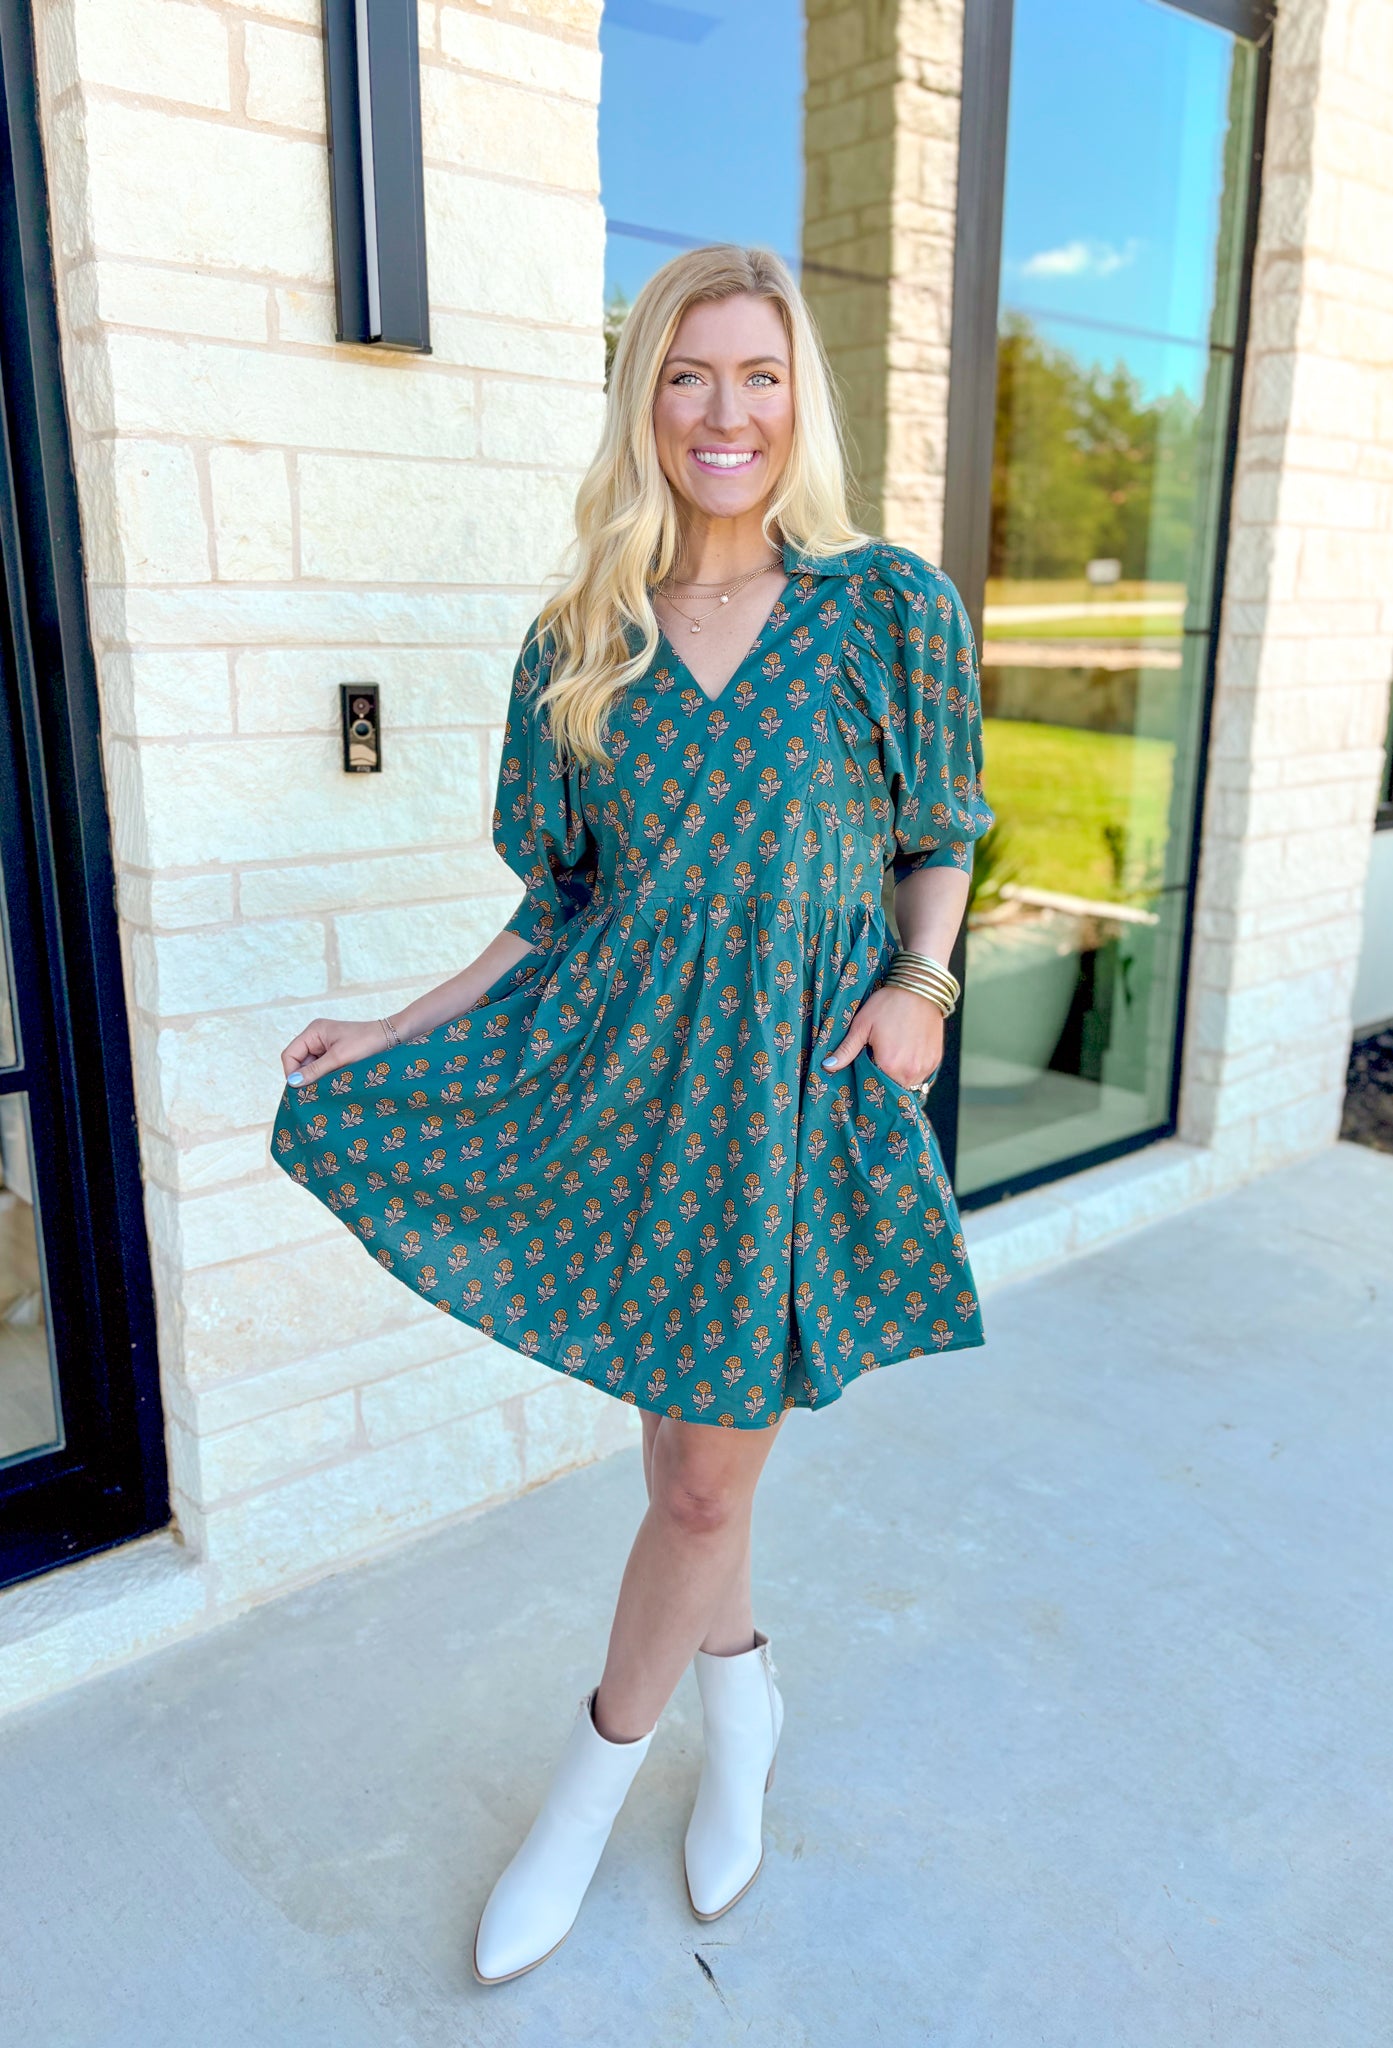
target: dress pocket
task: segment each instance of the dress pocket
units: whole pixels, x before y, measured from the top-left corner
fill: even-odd
[[[832,1120],[837,1129],[842,1162],[852,1181],[861,1184],[877,1202],[886,1199],[893,1187],[901,1199],[908,1199],[905,1184],[916,1180],[928,1162],[929,1130],[915,1091],[894,1079],[863,1052],[857,1054],[841,1073],[841,1085],[835,1094]]]
[[[916,1105],[922,1105],[918,1088],[898,1080],[889,1074],[870,1054],[865,1047],[854,1058],[864,1061],[868,1066],[895,1095],[908,1094]],[[941,1066],[936,1067],[928,1077],[928,1085],[931,1090]]]

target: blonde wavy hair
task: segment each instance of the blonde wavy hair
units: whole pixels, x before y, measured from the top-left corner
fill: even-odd
[[[785,540],[809,560],[861,546],[869,539],[850,520],[843,419],[831,371],[815,322],[787,264],[767,248],[716,243],[683,253],[661,267],[642,288],[624,322],[613,361],[601,444],[577,493],[571,571],[537,616],[536,640],[549,635],[555,652],[549,681],[539,700],[547,706],[557,752],[584,761],[605,762],[604,731],[610,707],[629,682],[644,675],[656,651],[660,631],[648,588],[671,572],[682,536],[680,507],[659,463],[652,417],[661,368],[687,308],[743,294],[771,300],[780,309],[789,347],[795,418],[789,459],[764,514],[763,530],[772,547]],[[635,627],[641,639],[635,651],[627,634]]]

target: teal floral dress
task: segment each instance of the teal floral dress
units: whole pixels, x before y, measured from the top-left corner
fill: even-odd
[[[774,1424],[789,1407],[825,1408],[866,1371],[983,1343],[982,1320],[955,1200],[926,1108],[864,1051],[837,1073],[819,1067],[894,954],[881,896],[885,866],[971,865],[972,844],[994,821],[983,795],[979,685],[971,631],[954,585],[912,552],[882,542],[808,565],[785,548],[786,585],[747,657],[717,698],[707,697],[665,637],[648,671],[610,710],[607,765],[558,767],[546,715],[531,700],[550,649],[525,649],[514,674],[493,817],[494,844],[527,889],[508,925],[534,948],[454,1019],[392,1050],[283,1092],[270,1145],[275,1161],[342,1221],[385,1269],[446,1313],[568,1376],[660,1415],[744,1430]]]

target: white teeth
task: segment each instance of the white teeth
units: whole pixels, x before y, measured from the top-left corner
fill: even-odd
[[[733,468],[746,466],[756,458],[753,451],[727,452],[705,451],[693,451],[696,459],[705,466],[724,468]]]

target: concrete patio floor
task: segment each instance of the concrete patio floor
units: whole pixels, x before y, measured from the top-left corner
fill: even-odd
[[[1345,1144],[988,1299],[986,1348],[886,1369],[824,1415],[790,1417],[758,1504],[760,1623],[769,1629],[789,1712],[757,1886],[722,1922],[700,1926],[684,1901],[679,1847],[697,1771],[698,1709],[690,1672],[667,1712],[569,1942],[538,1972],[491,1991],[471,1979],[468,1942],[489,1885],[529,1821],[579,1695],[599,1672],[613,1591],[643,1497],[635,1450],[13,1716],[0,1727],[0,1961],[4,2038],[28,2048],[384,2048],[868,2044],[974,2048],[1359,2048],[1393,2039],[1390,1544],[1389,1421],[1393,1403],[1393,1157]]]

